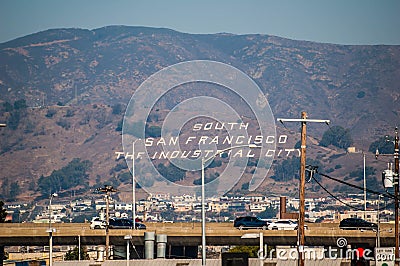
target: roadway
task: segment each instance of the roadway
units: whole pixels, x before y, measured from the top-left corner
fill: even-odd
[[[262,231],[264,238],[264,243],[270,245],[296,245],[297,241],[297,231],[271,230],[261,230],[257,229],[241,230],[234,228],[232,223],[206,223],[206,229],[207,245],[223,246],[226,245],[258,245],[259,241],[257,235]],[[201,223],[146,223],[147,229],[143,230],[121,229],[109,229],[110,245],[125,245],[124,235],[132,235],[132,243],[135,245],[144,245],[144,231],[151,231],[157,234],[166,234],[168,237],[168,244],[174,246],[196,246],[201,245]],[[305,241],[307,246],[328,246],[337,247],[337,238],[345,238],[348,244],[355,245],[362,244],[366,244],[371,247],[375,246],[377,236],[376,232],[371,231],[349,230],[341,230],[336,223],[324,224],[308,224],[308,230],[305,230]],[[47,230],[49,224],[21,223],[2,223],[0,226],[0,246],[47,246],[49,240]],[[93,230],[89,228],[89,223],[56,223],[51,226],[57,230],[53,235],[53,245],[77,245],[79,239],[82,245],[104,245],[106,233],[104,229],[99,229]],[[381,246],[395,246],[394,229],[394,224],[381,224],[381,229],[380,238]]]

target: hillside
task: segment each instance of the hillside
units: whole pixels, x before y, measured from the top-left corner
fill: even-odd
[[[399,124],[400,107],[400,46],[349,46],[297,41],[266,35],[238,35],[224,34],[200,35],[181,33],[172,30],[140,27],[111,26],[93,30],[75,29],[52,29],[0,44],[0,106],[23,99],[28,107],[21,112],[15,129],[9,127],[0,129],[0,164],[2,168],[0,180],[10,183],[18,181],[21,193],[16,199],[32,199],[40,195],[36,182],[42,176],[47,176],[66,165],[74,158],[89,159],[93,164],[89,180],[91,189],[99,185],[99,178],[104,182],[117,179],[115,183],[122,192],[120,198],[129,197],[129,180],[123,179],[120,171],[113,171],[117,163],[114,152],[121,150],[121,132],[116,131],[131,96],[136,89],[146,78],[165,67],[181,62],[198,59],[218,61],[234,66],[253,78],[266,96],[275,117],[299,118],[301,111],[306,111],[310,118],[330,119],[333,125],[339,125],[350,130],[357,150],[367,150],[370,143],[384,135],[393,135],[393,128]],[[341,164],[341,167],[331,174],[345,176],[363,163],[360,155],[346,155],[344,150],[324,149],[316,145],[327,127],[312,125],[308,131],[311,143],[313,137],[315,145],[310,145],[308,156],[322,160],[329,169]],[[296,185],[272,184],[270,179],[258,191],[263,194],[267,186],[269,193],[283,193],[295,195]],[[287,129],[277,124],[278,130],[292,133],[291,146],[299,140],[298,125],[285,125]],[[160,103],[160,112],[168,113],[174,100],[186,95],[172,95]],[[0,113],[0,121],[13,126],[14,113],[4,108]],[[384,166],[372,158],[367,161],[381,171]],[[121,112],[113,111],[120,104]],[[335,154],[343,155],[328,159]],[[332,188],[337,184],[330,184]]]

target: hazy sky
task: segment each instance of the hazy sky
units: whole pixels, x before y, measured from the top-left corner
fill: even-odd
[[[299,40],[304,40],[342,44],[400,44],[400,0],[246,0],[180,0],[54,0],[0,0],[0,43],[48,29],[59,28],[76,28],[93,29],[111,25],[119,25],[163,27],[189,33],[211,33],[226,32],[238,34],[258,33],[274,35]]]

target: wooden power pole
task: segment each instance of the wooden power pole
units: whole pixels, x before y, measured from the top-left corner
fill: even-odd
[[[105,193],[106,193],[106,244],[106,260],[110,259],[109,258],[109,201],[111,192],[116,192],[117,190],[113,188],[113,187],[109,185],[105,185],[104,188],[99,188],[96,190]]]
[[[325,123],[328,124],[331,122],[328,120],[323,120],[307,119],[307,113],[302,111],[301,115],[301,119],[284,119],[278,118],[277,120],[282,123],[287,122],[301,122],[301,146],[300,169],[299,197],[299,207],[298,230],[298,266],[304,266],[304,256],[305,234],[304,226],[305,222],[305,179],[306,157],[306,126],[307,122]]]
[[[375,157],[378,158],[378,156],[393,156],[394,158],[394,162],[395,166],[393,174],[394,195],[395,199],[395,207],[394,205],[395,211],[395,228],[394,232],[395,238],[395,266],[399,266],[400,261],[399,260],[399,142],[398,129],[396,126],[395,130],[394,149],[394,153],[392,154],[379,154],[379,152],[377,149]]]
[[[394,153],[395,168],[394,170],[395,192],[395,265],[399,265],[399,212],[398,214],[399,208],[399,201],[398,197],[399,191],[399,142],[398,129],[396,126],[395,130]]]

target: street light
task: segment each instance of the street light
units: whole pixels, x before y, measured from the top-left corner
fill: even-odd
[[[364,219],[366,219],[366,211],[367,203],[366,186],[366,155],[363,151],[363,182],[364,190],[363,188],[364,196]]]
[[[53,228],[51,226],[52,205],[51,204],[53,197],[58,197],[58,195],[57,193],[53,193],[50,195],[49,204],[49,228],[45,231],[49,233],[49,265],[52,266],[53,264],[53,254],[52,256],[53,242],[52,240],[53,236],[53,232],[57,231]]]
[[[6,127],[7,125],[3,123],[0,123],[0,127]]]
[[[259,249],[257,254],[259,259],[260,265],[261,266],[265,265],[264,264],[264,261],[266,257],[265,253],[267,250],[267,248],[264,248],[264,237],[263,232],[259,232],[258,234],[256,233],[251,233],[245,234],[241,236],[241,239],[250,239],[259,238]]]
[[[218,150],[212,155],[207,158],[202,157],[201,162],[201,204],[202,226],[202,266],[206,266],[206,232],[205,227],[206,223],[205,218],[205,164],[212,159],[218,155],[230,150],[237,148],[245,147],[254,148],[261,148],[261,146],[258,146],[254,144],[246,144],[242,145],[232,146],[222,150]]]
[[[127,251],[126,249],[127,254],[126,257],[127,255],[126,260],[126,265],[129,266],[130,252],[129,247],[129,243],[132,238],[132,235],[126,235],[125,234],[124,239],[127,240]]]
[[[135,183],[135,144],[138,140],[142,140],[141,139],[137,139],[133,142],[132,147],[132,199],[132,209],[133,225],[133,229],[136,229],[136,202]]]
[[[380,248],[380,206],[381,196],[383,195],[379,194],[378,197],[378,201],[377,218],[377,233],[376,231],[377,236],[377,240],[376,247]]]

